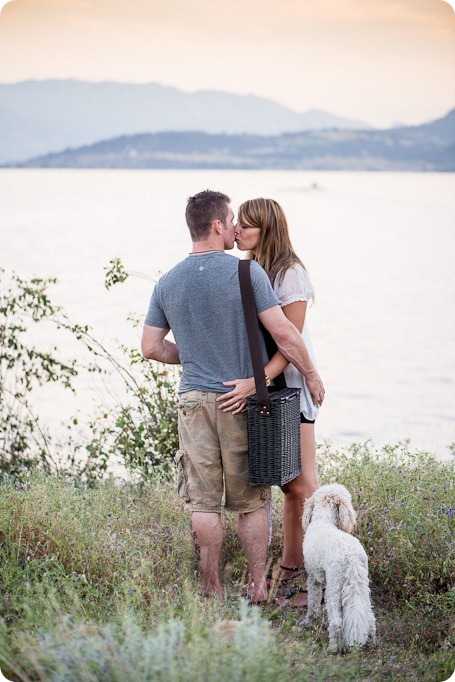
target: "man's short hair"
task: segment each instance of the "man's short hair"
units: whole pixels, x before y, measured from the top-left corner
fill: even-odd
[[[228,204],[230,204],[230,198],[226,195],[222,193],[209,190],[205,190],[192,197],[188,197],[185,217],[191,236],[193,242],[203,241],[209,237],[212,223],[216,220],[220,220],[225,226],[228,212]]]

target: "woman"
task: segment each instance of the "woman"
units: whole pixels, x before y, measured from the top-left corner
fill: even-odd
[[[314,291],[305,268],[292,247],[285,215],[279,204],[273,200],[261,198],[247,201],[240,206],[236,231],[236,242],[239,249],[248,252],[247,257],[256,260],[266,271],[285,315],[301,332],[311,358],[314,364],[311,342],[305,320],[308,301],[314,297]],[[265,368],[265,373],[272,380],[284,371],[287,387],[301,387],[301,449],[302,475],[281,487],[284,494],[284,550],[279,573],[276,579],[289,598],[296,596],[293,600],[293,605],[300,606],[306,604],[306,590],[298,587],[298,580],[303,574],[302,549],[303,533],[301,521],[304,502],[319,486],[316,462],[314,423],[320,407],[314,404],[303,377],[297,369],[287,361],[280,352],[276,352]],[[221,401],[235,398],[235,404],[222,408],[237,413],[245,408],[246,397],[255,393],[254,378],[226,381],[224,385],[235,386],[234,390],[219,399]]]

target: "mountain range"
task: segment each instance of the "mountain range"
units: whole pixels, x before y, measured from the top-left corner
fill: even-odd
[[[211,134],[196,132],[171,132],[123,136],[74,149],[69,149],[12,165],[19,167],[74,168],[183,168],[267,169],[371,170],[420,171],[455,171],[455,109],[442,118],[424,125],[380,130],[358,131],[337,129],[288,133],[276,136]]]
[[[91,144],[98,141],[124,135],[169,131],[202,131],[208,133],[278,135],[287,132],[333,128],[364,130],[372,128],[365,122],[337,117],[327,112],[313,109],[301,114],[270,100],[250,95],[237,95],[224,92],[206,91],[191,93],[153,83],[145,84],[126,84],[110,82],[95,83],[73,80],[32,81],[0,85],[0,163],[20,161],[66,148]]]

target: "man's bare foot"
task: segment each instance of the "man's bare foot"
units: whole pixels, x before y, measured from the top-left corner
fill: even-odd
[[[257,586],[253,583],[250,590],[248,595],[248,599],[249,603],[254,604],[262,604],[268,602],[268,590],[265,585],[261,587]]]
[[[214,585],[205,585],[199,593],[200,596],[204,598],[210,598],[215,595],[220,603],[223,603],[222,593],[220,588]]]

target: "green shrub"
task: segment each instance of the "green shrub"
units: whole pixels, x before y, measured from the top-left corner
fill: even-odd
[[[57,280],[36,278],[25,280],[13,273],[9,281],[4,281],[5,271],[0,267],[0,357],[0,474],[16,477],[38,465],[50,472],[52,466],[51,437],[32,409],[30,398],[31,392],[48,383],[56,383],[69,390],[73,390],[73,380],[77,373],[75,360],[66,361],[57,354],[56,349],[39,349],[30,343],[29,331],[31,326],[42,325],[58,316],[62,310],[50,301],[47,290]]]
[[[61,307],[54,305],[49,295],[49,288],[56,283],[55,279],[32,278],[23,279],[13,273],[0,291],[0,478],[11,477],[17,481],[31,469],[38,467],[45,471],[64,473],[78,479],[95,480],[105,476],[111,464],[119,462],[143,479],[148,480],[155,475],[169,475],[173,470],[172,459],[178,448],[177,417],[177,391],[178,369],[145,360],[137,349],[120,345],[114,353],[96,338],[89,327],[72,322]],[[56,437],[33,409],[30,397],[49,382],[75,392],[74,380],[81,372],[100,373],[120,378],[123,400],[117,401],[106,393],[103,403],[81,430],[77,416],[70,419],[64,430],[65,436]],[[30,343],[30,331],[37,325],[47,325],[52,331],[55,344],[50,347],[37,347]],[[68,335],[79,343],[78,360],[63,358],[55,342],[65,349]],[[127,276],[116,272],[107,274],[107,282],[123,281]],[[129,317],[133,325],[139,325],[138,320]],[[4,270],[0,269],[0,281],[4,276]]]
[[[89,422],[90,440],[85,446],[92,456],[96,455],[99,460],[107,462],[119,461],[131,472],[144,481],[148,481],[155,477],[173,475],[174,467],[173,460],[178,448],[178,402],[177,385],[180,372],[179,368],[144,359],[138,349],[121,346],[122,358],[116,362],[115,370],[121,377],[126,396],[122,402],[113,403],[108,410],[103,409]],[[130,319],[137,326],[140,322]]]
[[[354,445],[340,453],[330,447],[320,448],[318,458],[322,483],[338,481],[350,490],[358,516],[355,531],[369,555],[370,574],[376,596],[403,600],[415,599],[424,602],[427,598],[453,590],[455,582],[454,551],[455,474],[453,462],[441,462],[428,452],[410,452],[408,441],[376,451],[370,444]]]

